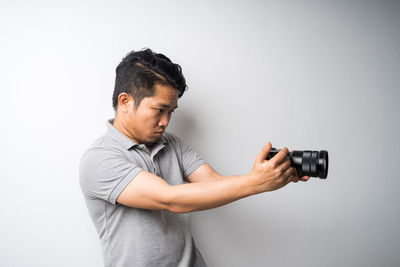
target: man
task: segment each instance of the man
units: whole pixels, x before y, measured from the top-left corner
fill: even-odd
[[[178,107],[178,98],[182,96],[187,87],[180,66],[173,63],[165,56],[148,49],[129,53],[117,67],[113,103],[115,118],[107,122],[108,131],[86,151],[80,162],[80,183],[90,215],[95,225],[103,247],[105,266],[207,266],[195,245],[192,237],[189,212],[215,208],[248,196],[281,188],[290,182],[305,181],[310,177],[299,178],[295,169],[290,166],[290,161],[287,156],[288,150],[284,148],[270,160],[265,159],[272,146],[268,141],[256,158],[252,171],[248,175],[238,176],[223,176],[217,172],[186,144],[177,137],[165,131],[171,118],[171,114]]]

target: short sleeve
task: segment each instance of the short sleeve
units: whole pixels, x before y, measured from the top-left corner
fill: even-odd
[[[192,150],[192,148],[183,141],[181,139],[177,138],[178,140],[181,152],[181,157],[183,173],[185,179],[199,167],[207,162],[196,152]]]
[[[87,151],[81,159],[79,167],[79,177],[81,189],[85,196],[89,198],[98,198],[109,202],[115,204],[119,195],[129,183],[142,169],[133,162],[128,160],[128,158],[120,151],[116,149],[104,148],[95,148]]]

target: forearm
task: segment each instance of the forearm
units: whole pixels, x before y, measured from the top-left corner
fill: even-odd
[[[223,176],[218,180],[199,183],[192,183],[170,186],[167,193],[168,197],[167,204],[169,210],[176,213],[205,210],[219,207],[237,200],[254,194],[254,191],[251,185],[248,174],[243,176]]]
[[[232,202],[245,197],[259,193],[276,190],[284,186],[297,177],[292,174],[296,170],[290,167],[290,160],[286,158],[287,149],[283,149],[269,161],[265,160],[272,144],[268,143],[258,155],[252,170],[249,174],[241,176],[222,176],[211,168],[208,164],[204,164],[197,169],[186,178],[191,183],[172,186],[168,184],[165,180],[158,176],[145,171],[140,172],[124,189],[117,198],[117,203],[131,207],[138,208],[156,210],[167,210],[178,213],[203,210],[215,208]]]

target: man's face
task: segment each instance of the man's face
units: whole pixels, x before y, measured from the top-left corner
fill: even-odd
[[[127,110],[122,114],[121,123],[127,136],[137,143],[142,144],[150,144],[156,142],[162,135],[168,125],[172,112],[177,108],[178,92],[175,88],[166,85],[156,84],[155,87],[155,96],[143,98],[138,107],[134,108],[134,100],[130,95],[128,105],[126,106]]]

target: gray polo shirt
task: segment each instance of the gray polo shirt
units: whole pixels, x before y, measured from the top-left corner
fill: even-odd
[[[144,170],[155,174],[161,177],[170,185],[176,185],[184,183],[186,178],[201,165],[206,162],[188,146],[177,137],[169,133],[165,133],[154,146],[150,153],[144,144],[138,145],[118,130],[112,124],[114,120],[108,120],[107,125],[107,132],[93,143],[82,157],[79,168],[80,184],[89,213],[96,228],[102,244],[105,266],[172,266],[207,266],[196,247],[192,236],[189,213],[178,214],[167,211],[152,210],[133,208],[116,203],[118,196],[128,184],[139,173]]]

